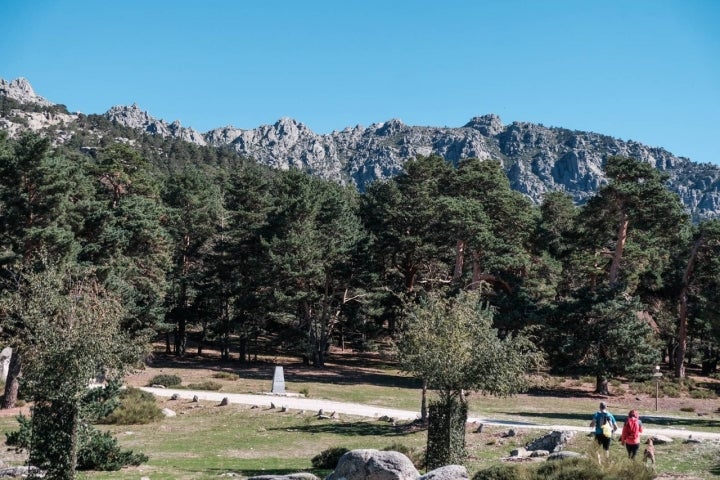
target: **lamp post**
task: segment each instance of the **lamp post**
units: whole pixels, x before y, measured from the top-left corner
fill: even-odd
[[[658,412],[659,385],[660,381],[662,374],[660,371],[660,366],[658,365],[659,366],[655,366],[655,371],[653,374],[654,379],[655,377],[656,387],[655,409]]]

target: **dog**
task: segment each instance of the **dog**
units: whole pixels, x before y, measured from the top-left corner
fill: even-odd
[[[644,463],[647,463],[648,459],[654,467],[655,463],[655,450],[653,440],[652,438],[647,438],[646,445],[643,456],[644,458]]]

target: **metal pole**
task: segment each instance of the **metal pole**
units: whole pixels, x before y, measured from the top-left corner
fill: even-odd
[[[658,410],[658,406],[659,388],[659,379],[657,379],[656,382],[656,396],[655,407],[656,413]]]

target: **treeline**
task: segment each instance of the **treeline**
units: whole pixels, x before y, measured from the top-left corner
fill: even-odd
[[[664,175],[645,163],[625,157],[608,157],[605,168],[608,181],[584,206],[575,206],[568,195],[550,192],[539,207],[511,188],[499,162],[468,159],[454,167],[436,155],[408,160],[402,176],[368,185],[363,193],[295,170],[275,171],[221,151],[193,146],[190,150],[156,139],[138,146],[110,140],[79,153],[86,142],[78,136],[64,147],[52,148],[48,140],[29,134],[15,141],[0,135],[0,296],[18,298],[25,272],[91,271],[96,282],[123,307],[117,322],[126,336],[140,343],[161,334],[170,353],[185,355],[191,331],[199,354],[213,341],[224,359],[252,361],[260,346],[303,358],[307,363],[322,367],[332,344],[372,349],[373,343],[398,331],[406,304],[430,292],[453,296],[468,290],[479,290],[494,314],[495,327],[506,336],[530,327],[552,370],[596,375],[599,391],[606,391],[608,379],[615,376],[647,377],[658,362],[666,361],[681,378],[688,363],[699,363],[706,374],[716,371],[719,352],[720,221],[693,225],[676,195],[666,189]],[[21,352],[27,348],[26,311],[11,302],[0,304],[1,341]],[[22,365],[13,363],[4,399],[12,398],[11,381]],[[162,150],[164,160],[147,159]]]

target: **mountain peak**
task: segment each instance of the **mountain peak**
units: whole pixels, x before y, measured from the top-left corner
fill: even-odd
[[[494,114],[485,114],[487,115],[473,117],[468,123],[463,126],[466,128],[471,128],[477,130],[485,136],[494,136],[503,131],[505,127],[500,118],[500,117]]]
[[[20,77],[8,82],[0,77],[0,95],[6,96],[22,103],[32,103],[47,107],[53,106],[53,103],[36,94],[29,81],[22,77]]]

